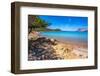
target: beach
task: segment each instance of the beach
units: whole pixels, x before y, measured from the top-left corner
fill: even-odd
[[[52,38],[48,37],[44,36],[46,37],[41,36],[39,32],[33,32],[29,34],[29,47],[30,45],[28,53],[29,55],[28,54],[28,59],[29,61],[34,60],[51,60],[66,59],[83,59],[88,58],[88,50],[87,43],[75,42],[75,40],[65,40],[67,41],[61,40],[63,41]]]
[[[83,46],[81,45],[83,44],[79,45],[75,45],[75,43],[72,44],[72,42],[70,43],[62,43],[60,42],[56,45],[52,47],[55,49],[57,55],[58,55],[64,59],[78,59],[87,58],[88,57],[87,53],[88,55],[87,51],[87,48]]]

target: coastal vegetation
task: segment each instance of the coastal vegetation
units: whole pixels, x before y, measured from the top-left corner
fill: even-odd
[[[29,33],[33,31],[62,31],[59,29],[54,29],[46,28],[52,24],[42,19],[38,16],[34,15],[29,15],[28,19],[29,17],[29,22],[28,20],[29,24],[28,27]]]

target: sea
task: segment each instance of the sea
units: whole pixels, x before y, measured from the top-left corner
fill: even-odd
[[[59,41],[64,41],[62,42],[71,41],[82,42],[86,42],[87,44],[88,40],[88,32],[86,31],[87,32],[74,31],[42,31],[44,32],[40,32],[40,34],[41,36],[55,39]]]

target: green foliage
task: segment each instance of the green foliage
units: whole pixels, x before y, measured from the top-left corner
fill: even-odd
[[[59,29],[52,29],[46,28],[50,25],[52,24],[48,22],[47,22],[39,17],[40,16],[35,16],[31,15],[30,17],[29,15],[29,20],[30,22],[28,27],[29,33],[33,30],[38,31],[62,31]]]
[[[32,27],[33,29],[38,28],[45,28],[51,24],[49,23],[44,20],[40,18],[38,17],[40,16],[36,16],[35,18],[34,16],[34,22],[33,20]]]
[[[56,31],[62,31],[59,29],[53,29]]]

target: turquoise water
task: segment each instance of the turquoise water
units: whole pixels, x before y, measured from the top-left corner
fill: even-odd
[[[62,40],[60,39],[65,40],[71,40],[82,41],[87,42],[88,38],[88,32],[83,32],[71,31],[72,32],[68,31],[51,31],[49,32],[40,32],[40,35],[45,37],[57,39],[60,40],[58,39]]]

